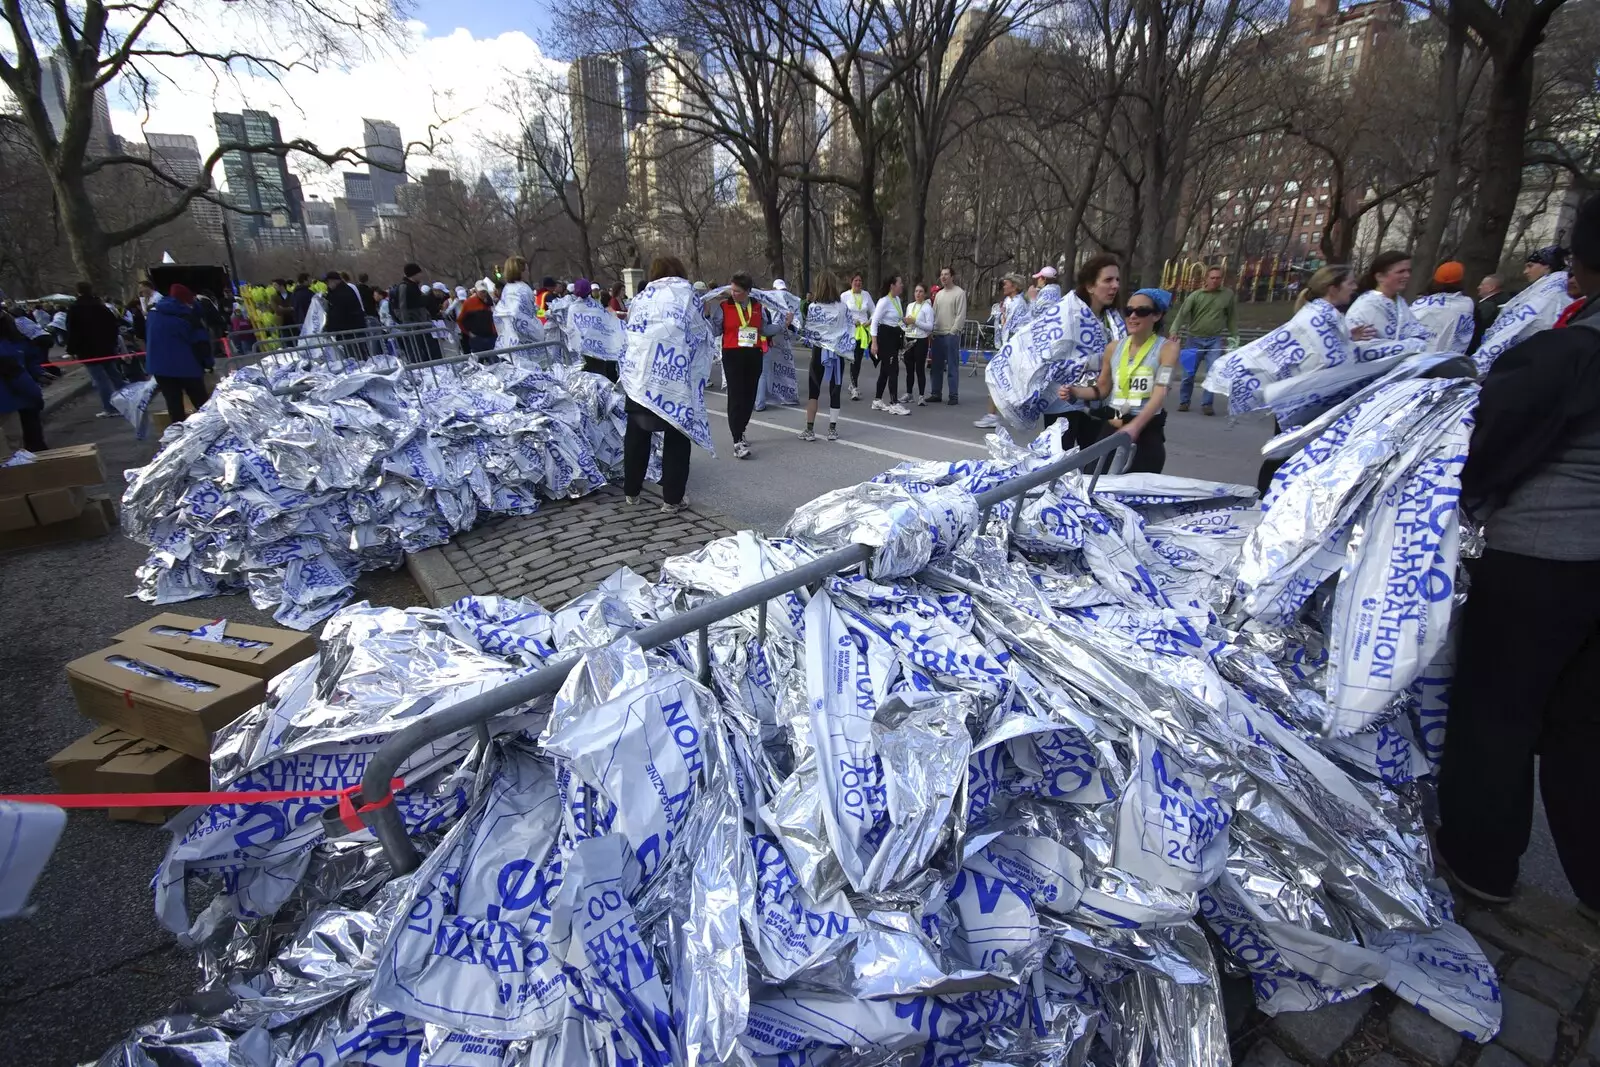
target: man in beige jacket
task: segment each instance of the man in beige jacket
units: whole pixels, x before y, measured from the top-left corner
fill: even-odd
[[[967,316],[967,292],[957,284],[952,267],[947,265],[940,268],[940,289],[933,299],[934,323],[930,344],[932,391],[928,400],[939,403],[941,386],[948,378],[948,405],[958,404],[961,336]]]

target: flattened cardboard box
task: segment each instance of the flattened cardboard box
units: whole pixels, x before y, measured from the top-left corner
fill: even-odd
[[[96,775],[102,765],[124,751],[148,743],[117,726],[103,726],[76,740],[46,761],[46,768],[63,792],[74,793],[103,792]]]
[[[190,636],[191,632],[213,620],[166,612],[114,636],[114,640],[137,643],[179,655],[186,659],[215,665],[263,679],[270,679],[290,666],[316,653],[316,639],[313,634],[272,627],[226,623],[223,642],[213,642]],[[175,630],[182,633],[161,632]]]
[[[37,524],[26,495],[0,496],[0,532],[9,532],[30,529]]]
[[[39,526],[43,526],[75,519],[82,514],[87,503],[87,488],[81,487],[65,487],[27,494],[27,501]]]
[[[199,759],[209,760],[212,733],[265,699],[264,680],[137,644],[127,643],[112,646],[70,662],[66,668],[70,687],[82,713],[95,721],[121,726],[134,734]],[[120,656],[209,684],[214,687],[200,693],[163,677],[148,677],[112,662]]]
[[[99,486],[107,479],[96,444],[81,444],[37,452],[33,462],[4,467],[0,467],[0,495],[37,492],[68,486]]]
[[[0,532],[0,551],[82,540],[103,536],[119,524],[115,505],[105,498],[91,498],[80,516],[46,526],[35,525],[25,529]]]

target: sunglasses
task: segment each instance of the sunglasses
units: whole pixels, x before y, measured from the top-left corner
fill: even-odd
[[[1143,307],[1129,306],[1124,308],[1122,313],[1126,317],[1148,317],[1156,315],[1159,312],[1153,307]]]

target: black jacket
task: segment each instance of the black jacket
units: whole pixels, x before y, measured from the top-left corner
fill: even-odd
[[[290,294],[289,302],[293,312],[295,325],[302,325],[310,308],[314,294],[309,284],[297,286]]]
[[[1600,298],[1593,298],[1566,328],[1539,331],[1498,356],[1481,386],[1469,454],[1461,475],[1462,502],[1470,514],[1499,506],[1514,487],[1564,446],[1574,425],[1600,410],[1600,325]]]
[[[68,354],[81,358],[90,358],[114,355],[118,352],[120,320],[98,298],[79,298],[67,310],[66,347]]]
[[[366,319],[359,295],[354,286],[348,283],[336,285],[330,285],[326,297],[328,305],[325,328],[326,332],[334,333],[365,329]]]
[[[378,294],[375,288],[364,283],[355,283],[355,288],[360,299],[364,316],[371,318],[377,318],[379,301]]]
[[[413,323],[430,321],[432,317],[425,295],[418,284],[404,279],[391,290],[390,313],[396,323]]]

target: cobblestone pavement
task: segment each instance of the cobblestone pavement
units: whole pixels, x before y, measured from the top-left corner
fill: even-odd
[[[1459,918],[1477,939],[1500,977],[1503,1015],[1502,1030],[1492,1043],[1481,1046],[1462,1037],[1381,988],[1346,1003],[1307,1013],[1287,1013],[1270,1020],[1258,1014],[1235,1035],[1234,1048],[1241,1067],[1401,1067],[1406,1064],[1436,1067],[1591,1067],[1600,1062],[1600,928],[1577,915],[1572,905],[1535,890],[1522,890],[1511,904],[1501,908],[1464,907],[1458,900]]]
[[[431,604],[439,607],[469,593],[527,597],[552,610],[593,586],[620,567],[628,566],[649,580],[656,579],[662,559],[687,552],[737,529],[719,516],[690,507],[672,515],[661,513],[659,498],[646,494],[637,505],[628,505],[619,487],[609,486],[585,497],[548,503],[532,516],[495,519],[453,539],[448,545],[411,556],[407,566]]]

